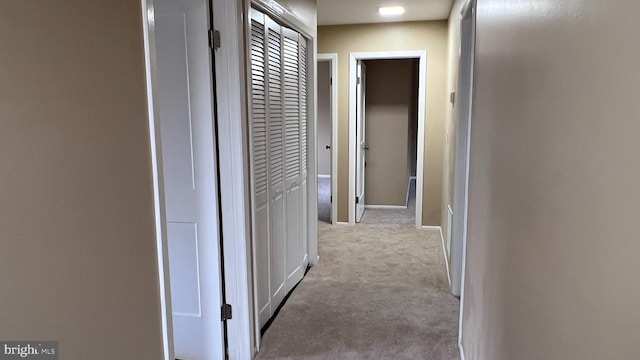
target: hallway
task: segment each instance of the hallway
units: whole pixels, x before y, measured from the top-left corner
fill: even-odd
[[[352,226],[341,225],[333,226],[319,222],[319,245],[320,261],[300,283],[263,337],[258,359],[430,359],[438,360],[459,359],[457,343],[459,300],[449,294],[440,236],[438,232],[416,229],[412,226],[363,224]]]

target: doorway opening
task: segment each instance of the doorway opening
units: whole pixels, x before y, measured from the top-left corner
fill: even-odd
[[[337,201],[334,201],[337,187],[337,98],[338,94],[337,85],[337,53],[331,54],[318,54],[317,59],[317,132],[317,144],[318,148],[317,155],[318,177],[318,220],[330,224],[337,224]]]
[[[422,225],[422,201],[423,177],[426,59],[426,51],[400,51],[392,52],[350,53],[349,111],[349,224],[368,220],[364,215],[367,208],[383,214],[390,210],[407,210],[413,214],[403,214],[396,221],[412,223],[419,229]],[[406,86],[402,85],[397,76],[388,77],[389,73],[383,70],[385,66],[391,68],[395,67],[398,74],[404,74]],[[367,81],[368,65],[381,74]],[[397,88],[390,94],[388,90],[394,87],[401,87],[399,92]],[[393,82],[394,86],[377,85]],[[375,159],[373,163],[367,158],[371,155]],[[374,80],[373,88],[367,83]],[[415,208],[413,204],[410,200],[415,197]],[[377,221],[373,215],[371,221]],[[415,186],[412,181],[415,175]],[[367,186],[373,187],[370,192]],[[392,172],[389,167],[395,167]],[[373,129],[366,129],[371,125]],[[395,96],[402,93],[406,95]]]
[[[362,91],[365,100],[361,122],[366,139],[363,143],[366,153],[364,172],[365,193],[361,198],[367,199],[362,217],[356,219],[359,223],[372,224],[400,224],[413,225],[415,221],[417,143],[418,59],[385,59],[381,60],[363,60],[362,65],[364,87]]]

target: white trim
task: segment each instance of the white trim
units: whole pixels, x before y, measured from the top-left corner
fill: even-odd
[[[470,149],[472,125],[471,119],[472,115],[474,75],[474,67],[475,49],[477,0],[469,0],[469,6],[467,6],[467,11],[471,10],[472,14],[471,18],[472,38],[471,42],[472,46],[471,51],[472,56],[470,76],[471,78],[470,86],[469,109],[469,115],[470,119],[469,123],[468,134],[469,139],[467,147],[466,184],[465,194],[466,193],[464,212],[464,232],[463,236],[461,273],[460,292],[459,328],[458,338],[461,356],[461,360],[465,359],[463,343],[463,327],[465,292],[466,264],[467,244],[467,238],[468,208],[469,168],[470,158]],[[462,18],[467,14],[465,12],[461,14]]]
[[[410,176],[409,179],[411,180],[415,180],[418,178],[415,176]]]
[[[240,60],[244,58],[244,40],[242,28],[242,4],[236,1],[213,0],[214,23],[221,34],[222,47],[216,50],[215,71],[216,75],[219,154],[221,205],[222,203],[222,232],[224,251],[226,302],[233,305],[233,320],[227,322],[229,359],[248,359],[253,357],[255,339],[252,332],[253,300],[252,287],[250,230],[248,181],[237,181],[237,179],[248,179],[248,163],[246,129],[246,104],[245,71]]]
[[[331,206],[331,222],[333,225],[337,224],[338,212],[337,202],[338,174],[338,83],[338,53],[323,53],[321,54],[317,54],[317,61],[328,61],[330,62],[332,82],[331,83],[331,125],[332,129],[331,152],[331,173],[332,177],[331,186],[331,195],[333,200]]]
[[[145,69],[146,81],[148,121],[150,140],[150,148],[152,168],[154,212],[159,289],[160,307],[162,331],[163,355],[164,360],[175,360],[174,348],[169,265],[167,260],[169,257],[166,227],[166,211],[164,195],[164,186],[162,172],[162,162],[160,130],[160,125],[155,116],[159,105],[154,99],[154,95],[157,85],[156,73],[157,75],[156,65],[157,61],[155,43],[155,23],[154,16],[155,12],[153,0],[141,0],[143,29],[143,35],[145,54]]]
[[[337,225],[351,225],[347,222],[337,222]]]
[[[441,231],[441,227],[439,226],[432,226],[424,225],[420,227],[420,229],[425,230]]]
[[[316,176],[320,179],[323,178],[321,179],[331,178],[331,175],[329,174],[318,174],[318,176]]]
[[[418,229],[422,224],[423,187],[424,175],[424,133],[426,109],[426,76],[427,52],[424,50],[413,50],[411,51],[393,51],[371,52],[351,52],[349,63],[349,150],[349,192],[348,196],[349,224],[355,224],[355,187],[356,181],[355,176],[356,156],[355,152],[356,142],[355,136],[356,132],[356,100],[355,96],[356,82],[356,70],[357,60],[376,59],[396,59],[419,58],[419,66],[418,117],[417,165],[416,168],[417,179],[416,184],[416,209],[415,224]]]
[[[422,226],[421,229],[425,230],[429,230],[438,231],[441,239],[442,249],[445,262],[447,274],[449,285],[451,285],[451,277],[449,269],[449,265],[447,257],[446,250],[442,228],[441,226]]]
[[[365,209],[371,209],[390,210],[398,210],[407,209],[407,206],[391,205],[365,205]]]
[[[442,230],[442,227],[438,227],[440,228],[440,236],[442,244],[443,256],[445,261],[445,265],[447,274],[448,282],[449,286],[451,286],[451,275],[449,267],[449,263],[447,254],[446,250],[446,246]]]
[[[459,340],[458,345],[460,356],[460,360],[466,360],[466,358],[464,348],[462,341],[460,341]]]

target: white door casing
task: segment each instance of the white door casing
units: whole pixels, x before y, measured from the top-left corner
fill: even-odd
[[[365,91],[366,77],[366,67],[363,61],[358,60],[357,67],[356,105],[356,156],[357,160],[356,177],[356,222],[360,222],[364,213],[365,207],[365,178],[366,156],[367,145],[366,144],[365,128],[366,124],[365,117],[366,89]]]
[[[349,149],[349,173],[348,216],[349,224],[356,224],[356,190],[358,162],[357,151],[357,141],[356,137],[357,129],[356,110],[358,97],[356,96],[357,82],[357,65],[359,60],[390,59],[408,59],[415,58],[419,59],[418,92],[418,124],[416,178],[416,227],[422,227],[422,215],[423,193],[424,173],[425,123],[427,58],[427,52],[423,50],[410,50],[406,51],[355,52],[351,52],[349,58]]]
[[[156,43],[159,118],[161,131],[162,156],[168,244],[175,357],[193,359],[218,359],[224,356],[223,327],[220,319],[221,297],[220,257],[216,164],[212,80],[212,61],[207,39],[207,32],[209,25],[207,0],[174,1],[160,0],[155,3]]]

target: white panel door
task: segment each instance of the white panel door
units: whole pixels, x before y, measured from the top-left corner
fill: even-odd
[[[221,297],[220,259],[217,187],[213,118],[212,63],[207,42],[208,18],[207,2],[203,0],[159,0],[155,4],[158,94],[159,100],[159,118],[161,126],[162,160],[165,193],[172,310],[175,353],[177,358],[200,360],[220,359],[224,357],[224,348],[222,324],[220,319]]]
[[[251,61],[251,121],[250,125],[251,139],[252,183],[253,202],[254,232],[257,296],[259,322],[261,327],[271,315],[270,260],[269,227],[268,160],[267,100],[268,96],[266,81],[266,70],[265,63],[266,55],[265,16],[257,11],[252,11],[251,18],[251,37],[250,41]]]
[[[304,274],[301,257],[302,249],[302,234],[301,223],[302,219],[301,208],[301,197],[300,118],[299,67],[299,60],[298,33],[288,28],[283,28],[283,45],[284,107],[285,147],[285,185],[286,233],[286,256],[285,265],[287,277],[286,282],[287,291],[297,284]]]
[[[357,60],[357,67],[356,106],[356,157],[357,161],[356,166],[356,222],[360,222],[364,213],[365,207],[365,177],[366,155],[365,120],[365,104],[366,96],[365,92],[366,70],[365,65],[361,60]]]
[[[270,260],[271,277],[270,281],[272,310],[274,311],[287,294],[285,265],[286,251],[285,217],[284,172],[284,125],[283,116],[284,100],[282,68],[283,59],[281,26],[266,16],[267,32],[267,63],[269,118],[269,176],[270,198],[270,223],[271,227],[270,238],[270,249],[271,253]]]

